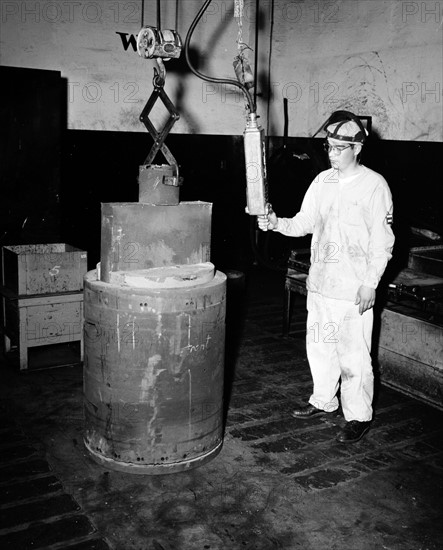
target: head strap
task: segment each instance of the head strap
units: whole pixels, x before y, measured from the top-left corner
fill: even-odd
[[[349,111],[335,111],[330,117],[324,127],[325,127],[328,138],[354,143],[362,143],[366,140],[367,133],[363,125],[358,117]],[[353,136],[349,136],[339,135],[338,132],[342,126],[350,121],[354,122],[359,127],[360,131]],[[334,123],[336,125],[332,132],[326,128]]]

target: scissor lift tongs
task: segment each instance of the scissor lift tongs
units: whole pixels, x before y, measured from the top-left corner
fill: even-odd
[[[160,57],[155,59],[158,69],[154,67],[154,74],[153,83],[154,89],[145,106],[140,116],[141,120],[154,140],[154,144],[144,162],[145,165],[151,165],[160,150],[173,170],[173,176],[164,176],[163,181],[165,185],[177,186],[180,185],[179,170],[177,162],[170,150],[165,143],[166,139],[174,124],[180,117],[179,113],[165,91],[164,87],[166,76],[166,72],[163,61]],[[170,116],[168,118],[162,129],[159,132],[148,117],[158,99],[162,101]]]

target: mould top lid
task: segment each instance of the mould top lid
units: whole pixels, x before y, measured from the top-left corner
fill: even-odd
[[[215,272],[215,266],[210,262],[194,264],[159,267],[147,269],[110,272],[110,283],[116,285],[134,288],[159,289],[187,288],[208,283],[214,278]]]
[[[116,203],[112,202],[108,203],[101,203],[102,208],[116,208],[129,209],[127,208],[139,209],[145,207],[150,208],[154,207],[180,208],[180,206],[190,206],[194,205],[199,207],[203,206],[212,207],[212,203],[205,201],[181,201],[177,204],[171,205],[154,205],[149,203],[139,202],[120,202]]]

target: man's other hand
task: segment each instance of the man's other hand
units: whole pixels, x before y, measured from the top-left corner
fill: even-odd
[[[375,289],[369,287],[364,285],[361,285],[357,293],[355,304],[359,306],[359,314],[362,315],[366,311],[372,308],[375,302],[376,293]]]

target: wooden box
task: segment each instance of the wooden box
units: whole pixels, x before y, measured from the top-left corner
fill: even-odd
[[[46,244],[14,245],[2,247],[2,278],[3,286],[19,296],[49,294],[80,291],[83,289],[83,278],[87,270],[87,253],[70,245],[63,243]]]

